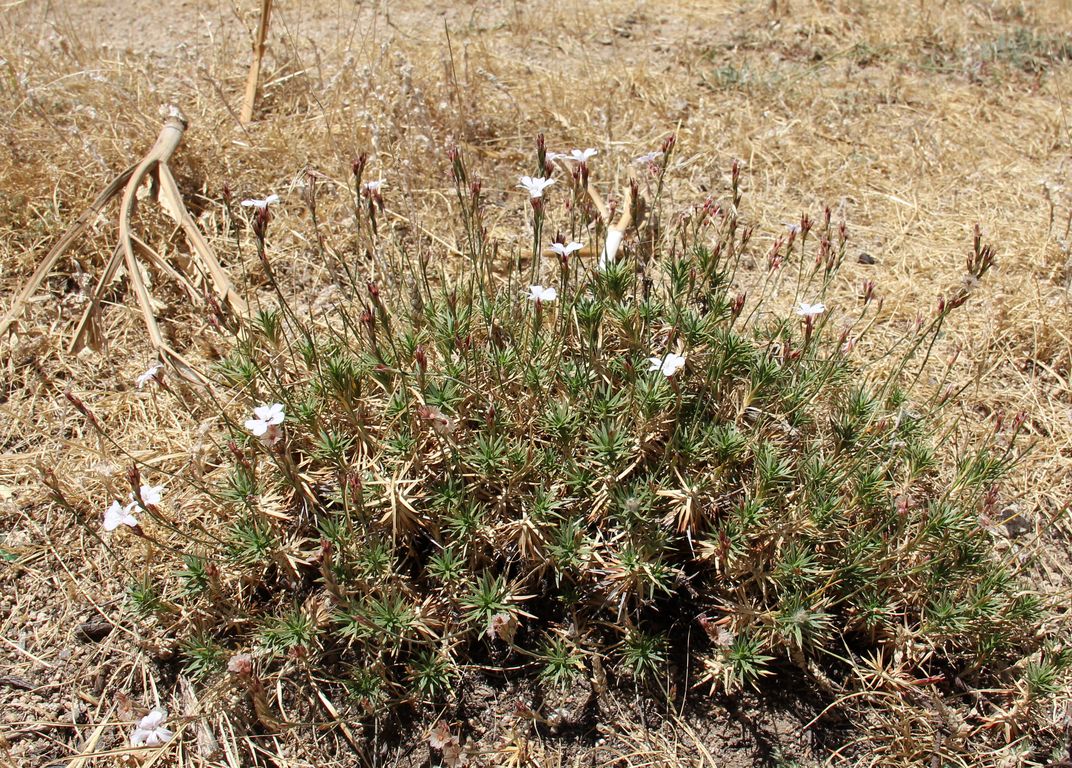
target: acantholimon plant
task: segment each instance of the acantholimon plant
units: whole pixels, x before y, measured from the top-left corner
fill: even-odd
[[[943,439],[948,388],[918,386],[923,369],[944,383],[948,374],[932,353],[940,331],[994,262],[979,233],[968,253],[965,285],[946,294],[932,312],[864,360],[860,344],[882,309],[871,283],[850,304],[831,298],[848,240],[845,225],[804,215],[761,252],[741,215],[740,166],[734,163],[727,192],[670,219],[660,214],[673,140],[644,158],[617,210],[600,199],[588,170],[594,151],[555,156],[539,147],[535,176],[521,178],[530,244],[511,251],[487,235],[484,195],[457,151],[451,151],[461,262],[453,273],[432,270],[431,251],[389,231],[383,219],[383,181],[363,183],[364,158],[354,166],[356,236],[380,266],[374,280],[341,263],[347,289],[317,316],[299,315],[274,277],[270,241],[271,202],[253,207],[253,238],[279,301],[255,315],[214,373],[223,424],[220,467],[206,475],[199,524],[160,525],[148,501],[114,509],[112,522],[163,542],[146,610],[162,615],[187,673],[200,681],[238,676],[261,709],[270,707],[254,682],[270,676],[317,680],[347,692],[362,717],[449,698],[465,678],[499,668],[553,690],[600,677],[668,696],[677,680],[714,695],[763,686],[789,670],[840,694],[925,679],[999,680],[1023,730],[1069,664],[1040,631],[1045,606],[995,551],[985,520],[994,512],[1000,483],[1017,461],[1023,416],[998,420],[983,438],[954,454]],[[856,673],[887,660],[888,675]]]

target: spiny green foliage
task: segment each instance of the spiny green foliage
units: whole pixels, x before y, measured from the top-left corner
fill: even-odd
[[[527,264],[519,253],[505,278],[493,276],[504,259],[486,240],[479,187],[469,182],[460,156],[452,155],[472,272],[457,281],[433,280],[425,258],[402,254],[383,283],[358,286],[319,323],[301,320],[286,306],[261,314],[218,370],[224,381],[252,391],[250,403],[281,402],[288,416],[279,429],[258,441],[235,425],[230,448],[234,463],[215,493],[224,537],[176,563],[170,600],[186,620],[179,632],[190,672],[212,675],[223,653],[253,650],[268,668],[290,658],[322,659],[364,705],[444,697],[467,665],[525,666],[541,683],[562,688],[586,671],[592,653],[610,659],[618,675],[660,685],[673,674],[689,637],[693,680],[725,691],[758,684],[786,665],[833,670],[850,658],[887,654],[924,676],[936,665],[988,670],[997,677],[1034,649],[1042,609],[996,557],[978,517],[1013,462],[1018,424],[998,425],[988,441],[958,458],[953,477],[940,474],[939,399],[913,403],[910,393],[946,317],[968,298],[956,292],[885,356],[894,363],[879,372],[856,363],[851,347],[873,318],[872,288],[858,306],[807,310],[770,296],[818,302],[836,276],[845,252],[846,229],[805,217],[767,253],[767,273],[750,298],[738,290],[740,260],[752,254],[752,229],[741,225],[737,167],[728,199],[695,209],[664,237],[653,214],[635,230],[637,245],[600,270],[591,255],[545,261],[538,234],[550,213],[533,202],[535,246]],[[576,177],[567,227],[605,237]],[[1046,695],[1067,663],[1052,656],[1026,669],[1032,695]],[[529,302],[520,287],[550,269],[556,300]],[[362,238],[378,247],[377,207],[371,197],[357,208]],[[993,256],[977,239],[968,272],[981,278]],[[661,168],[646,193],[656,203],[663,183]],[[669,371],[670,354],[683,356],[683,367]],[[257,241],[268,260],[263,227]]]

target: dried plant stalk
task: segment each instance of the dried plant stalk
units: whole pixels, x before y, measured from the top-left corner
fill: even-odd
[[[10,309],[0,320],[0,335],[6,332],[23,312],[27,303],[63,255],[110,201],[121,194],[119,221],[119,241],[89,297],[89,303],[75,332],[70,349],[74,353],[87,346],[97,349],[104,347],[104,337],[99,325],[100,300],[103,292],[116,276],[120,266],[124,264],[152,343],[162,361],[169,363],[186,377],[198,381],[203,379],[164,339],[153,310],[152,297],[144,280],[139,256],[167,275],[177,280],[191,298],[197,297],[197,291],[193,281],[170,264],[131,230],[131,219],[137,203],[137,191],[148,178],[163,210],[180,225],[190,245],[194,264],[212,283],[217,294],[236,313],[245,314],[246,305],[185,206],[177,185],[167,163],[178,146],[189,123],[177,107],[170,107],[163,127],[154,145],[139,163],[125,170],[105,188],[52,248],[19,293]]]
[[[247,78],[246,86],[240,114],[240,123],[245,124],[251,121],[259,85],[260,73],[265,49],[273,0],[262,0],[262,6],[258,28],[253,50],[253,58]]]

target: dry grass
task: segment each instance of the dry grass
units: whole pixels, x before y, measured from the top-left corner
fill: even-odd
[[[679,139],[671,198],[683,207],[724,188],[731,158],[741,158],[758,237],[772,241],[785,222],[829,204],[848,219],[853,257],[867,252],[876,263],[848,265],[844,296],[863,278],[876,281],[891,334],[934,305],[939,288],[958,282],[974,221],[998,248],[999,264],[967,311],[952,320],[940,354],[963,348],[954,374],[966,390],[959,439],[969,440],[996,411],[1025,411],[1036,446],[1002,496],[1025,523],[1003,544],[1024,560],[1039,584],[1063,599],[1070,585],[1068,500],[1072,489],[1072,328],[1069,249],[1072,50],[1068,2],[671,2],[432,3],[374,7],[333,0],[277,2],[260,120],[244,130],[236,121],[257,3],[201,0],[165,10],[163,2],[5,2],[0,19],[0,302],[4,307],[48,247],[109,177],[144,152],[159,130],[158,106],[175,100],[193,122],[172,166],[188,202],[243,289],[254,296],[265,289],[249,245],[237,252],[219,196],[225,183],[241,198],[275,191],[288,198],[274,226],[279,267],[299,306],[313,303],[335,277],[318,253],[297,190],[307,168],[331,178],[326,232],[345,232],[348,164],[362,150],[373,153],[372,176],[384,175],[395,225],[453,244],[446,145],[462,144],[496,204],[491,231],[508,246],[526,237],[512,224],[525,201],[511,187],[527,165],[532,136],[543,130],[552,149],[597,146],[603,179],[675,130]],[[120,731],[96,726],[118,720],[119,693],[136,691],[145,703],[179,696],[157,671],[173,650],[151,647],[122,623],[125,577],[97,538],[48,502],[37,468],[51,468],[90,522],[123,478],[124,456],[94,435],[62,395],[75,390],[131,451],[166,474],[188,464],[207,425],[173,412],[131,384],[152,357],[134,303],[116,289],[104,317],[111,350],[104,356],[63,354],[85,287],[108,256],[108,225],[100,228],[50,279],[14,338],[0,342],[4,377],[0,408],[3,594],[0,610],[0,762],[78,764],[78,754],[118,754]],[[550,744],[519,754],[531,764],[712,765],[688,728],[645,729],[623,716],[615,751]],[[869,713],[883,763],[918,764],[943,751],[928,702],[907,697],[892,709],[900,729]],[[239,765],[256,753],[281,765],[331,764],[347,736],[335,729],[233,741],[223,753],[224,764]],[[159,285],[166,335],[191,360],[212,360],[227,347],[201,307],[187,304],[175,286]],[[771,747],[741,725],[736,749],[720,744],[719,761],[773,760]],[[167,253],[179,242],[168,223],[149,220],[155,248]],[[116,628],[101,642],[79,640],[78,625],[105,620]],[[1018,765],[1015,744],[980,763]],[[196,751],[165,756],[190,765],[208,764]],[[218,738],[227,743],[226,723],[213,723]]]

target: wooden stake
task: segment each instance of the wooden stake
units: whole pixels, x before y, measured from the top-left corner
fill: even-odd
[[[247,78],[245,92],[240,113],[240,123],[245,124],[251,121],[258,91],[261,67],[265,49],[273,0],[262,0],[262,6],[260,19],[253,51],[253,58]]]

